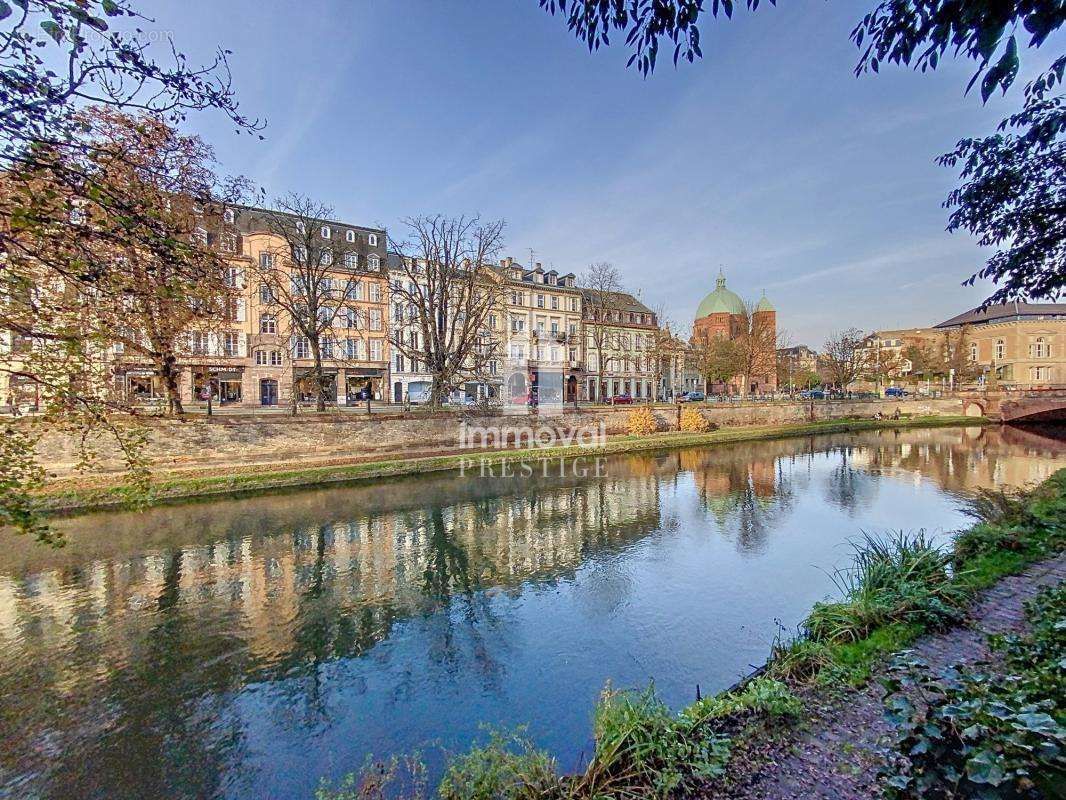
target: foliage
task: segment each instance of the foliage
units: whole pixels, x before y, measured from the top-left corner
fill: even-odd
[[[647,436],[656,433],[658,429],[658,424],[654,413],[650,407],[646,406],[643,406],[630,410],[627,415],[627,429],[630,435],[637,436]]]
[[[943,166],[959,167],[963,184],[950,193],[944,205],[952,210],[948,230],[966,230],[976,237],[980,246],[998,248],[983,268],[968,280],[989,279],[1001,285],[987,302],[1002,302],[1029,297],[1056,297],[1066,289],[1066,145],[1061,137],[1066,127],[1066,107],[1062,94],[1053,95],[1051,90],[1061,86],[1066,65],[1066,57],[1060,57],[1049,70],[1026,86],[1024,108],[1003,121],[994,135],[960,140],[954,150],[938,159]]]
[[[36,460],[35,452],[38,436],[35,431],[24,430],[12,424],[6,424],[0,430],[0,501],[0,526],[10,526],[22,533],[33,535],[39,540],[50,543],[56,541],[41,517],[33,492],[43,485],[46,475],[45,471]]]
[[[691,349],[698,371],[705,379],[708,385],[729,382],[741,372],[743,358],[738,345],[734,340],[722,336],[706,337],[698,336],[693,339]]]
[[[685,432],[704,433],[712,430],[712,423],[696,408],[687,407],[682,409],[680,419],[680,430]]]
[[[748,682],[738,691],[724,693],[700,699],[682,711],[682,716],[696,723],[701,724],[709,720],[745,714],[760,714],[773,717],[798,717],[803,711],[802,703],[783,682],[766,676],[759,676]]]
[[[877,628],[892,623],[915,623],[929,627],[941,627],[959,621],[965,596],[954,583],[949,569],[951,554],[935,546],[920,531],[912,536],[900,532],[883,540],[868,536],[856,547],[852,566],[835,574],[834,579],[844,598],[841,602],[816,604],[805,624],[810,638],[815,641],[832,642],[858,641]]]
[[[129,487],[144,489],[146,474],[137,450],[141,436],[131,427],[111,419],[123,406],[106,388],[109,377],[101,367],[99,353],[110,344],[72,310],[41,298],[78,297],[96,291],[127,266],[115,257],[123,252],[147,253],[163,264],[187,252],[187,241],[175,235],[170,217],[110,180],[122,165],[128,175],[146,176],[138,152],[99,137],[84,109],[96,106],[131,114],[144,112],[173,129],[190,110],[219,109],[242,131],[257,131],[260,126],[242,115],[232,91],[225,50],[204,66],[194,66],[174,46],[157,50],[168,54],[169,63],[153,58],[152,35],[141,26],[148,21],[125,0],[20,0],[15,3],[0,1],[0,212],[0,248],[5,256],[0,275],[0,326],[16,339],[0,368],[35,397],[37,435],[53,428],[76,433],[84,443],[99,432],[113,437],[127,461]],[[46,526],[23,495],[34,489],[40,476],[29,449],[8,447],[0,467],[7,478],[0,492],[0,513],[20,531],[47,538]],[[123,29],[111,28],[116,17],[131,22]]]
[[[539,749],[519,731],[513,734],[491,731],[489,742],[483,746],[476,746],[451,761],[438,790],[440,800],[540,800],[563,796],[562,783],[557,771],[555,759]]]
[[[1003,652],[1004,674],[986,665],[952,667],[935,677],[926,666],[909,657],[898,661],[884,682],[888,694],[885,699],[886,713],[898,726],[896,748],[899,757],[885,770],[890,798],[1036,798],[1056,796],[1066,783],[1066,682],[1061,655],[1066,651],[1066,584],[1042,594],[1027,606],[1034,631],[1029,637],[1009,637],[993,642]]]
[[[575,791],[576,796],[590,798],[609,797],[622,798],[669,797],[694,781],[708,779],[721,774],[728,759],[728,739],[704,726],[709,717],[686,714],[674,715],[650,687],[642,692],[605,690],[596,709],[594,720],[595,749],[587,770],[576,780]]]
[[[626,31],[626,44],[634,50],[626,66],[636,64],[641,73],[646,76],[654,70],[658,54],[659,40],[664,37],[674,44],[673,61],[675,65],[681,58],[691,63],[702,55],[699,30],[696,24],[700,14],[706,12],[704,0],[539,0],[540,6],[553,15],[558,11],[566,16],[568,28],[592,50],[610,44],[611,31]],[[713,0],[709,11],[716,18],[720,12],[732,17],[734,0]],[[760,0],[746,0],[747,6],[754,11],[759,5]],[[773,5],[777,0],[767,0]]]
[[[394,756],[387,760],[369,763],[360,773],[348,773],[335,786],[323,778],[315,792],[314,800],[389,800],[401,796],[407,800],[423,800],[427,794],[426,768],[417,752],[407,757],[401,758]]]

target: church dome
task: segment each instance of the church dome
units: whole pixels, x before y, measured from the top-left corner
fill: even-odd
[[[744,304],[740,297],[726,288],[724,275],[720,274],[717,279],[716,289],[705,297],[699,305],[696,315],[696,319],[717,313],[727,313],[733,315],[744,315]]]
[[[756,312],[772,312],[776,310],[764,294],[759,301],[755,309]]]

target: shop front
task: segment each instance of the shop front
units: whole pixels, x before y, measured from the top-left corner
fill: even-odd
[[[346,370],[345,387],[345,402],[350,405],[370,400],[387,400],[388,396],[385,390],[386,380],[385,370],[381,368],[350,368]]]
[[[313,372],[309,369],[297,377],[295,387],[298,403],[317,403],[318,391]],[[326,403],[337,403],[337,388],[338,374],[336,370],[323,370],[321,378]]]
[[[162,378],[153,369],[130,369],[120,376],[121,385],[127,402],[139,405],[152,405],[162,402],[166,396],[165,386]]]
[[[243,400],[242,384],[243,380],[243,368],[238,368],[228,365],[203,365],[192,367],[192,390],[193,400],[206,403],[209,399],[221,406],[240,404]]]

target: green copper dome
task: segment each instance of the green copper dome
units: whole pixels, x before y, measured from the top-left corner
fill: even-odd
[[[771,312],[776,311],[774,307],[766,297],[764,293],[754,310],[757,312]]]
[[[744,315],[744,304],[740,297],[726,288],[724,275],[720,274],[717,280],[717,288],[705,297],[699,305],[696,316],[697,319],[716,313],[723,313]]]

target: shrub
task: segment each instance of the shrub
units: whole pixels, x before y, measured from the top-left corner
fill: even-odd
[[[491,730],[488,743],[483,746],[476,746],[451,761],[438,790],[440,800],[549,800],[563,795],[563,789],[554,758],[538,748],[519,731],[511,734]]]
[[[700,780],[705,780],[722,774],[729,754],[728,739],[705,725],[706,719],[683,714],[675,716],[650,688],[641,692],[608,690],[602,695],[595,712],[594,723],[595,749],[589,765],[573,786],[573,796],[593,798],[617,797],[622,798],[654,797],[665,798]]]
[[[884,682],[888,693],[885,699],[886,715],[898,725],[897,758],[882,771],[891,797],[909,800],[951,798],[1034,798],[1058,796],[1066,782],[1066,689],[1062,656],[1066,649],[1066,584],[1061,584],[1030,603],[1028,609],[1033,625],[1032,636],[994,639],[993,645],[1004,652],[1005,675],[997,676],[982,665],[967,668],[953,667],[934,677],[924,665],[910,658],[899,661]]]
[[[805,624],[807,635],[814,641],[833,642],[854,642],[866,637],[876,628],[895,623],[918,624],[935,628],[959,622],[967,595],[952,579],[950,553],[932,544],[922,530],[914,534],[898,533],[886,538],[865,537],[855,548],[852,566],[835,574],[834,579],[845,599],[832,603],[816,603]]]
[[[685,408],[681,411],[680,424],[680,430],[685,432],[700,433],[705,433],[713,430],[712,424],[702,415],[698,409],[692,408]]]
[[[636,436],[645,436],[653,434],[657,432],[658,424],[654,414],[650,407],[645,406],[630,410],[627,417],[627,428],[630,434]]]

